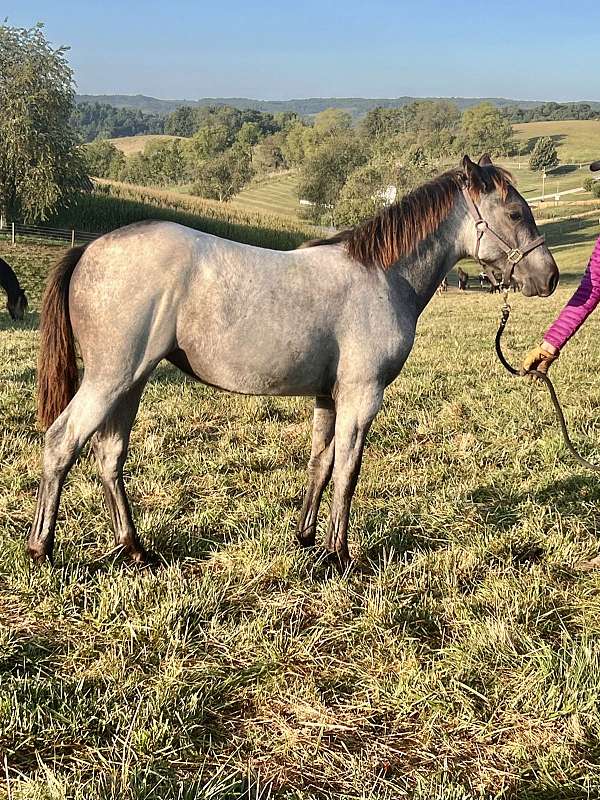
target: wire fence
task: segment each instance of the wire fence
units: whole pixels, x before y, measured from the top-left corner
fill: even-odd
[[[87,244],[103,234],[98,233],[86,232],[73,229],[62,229],[50,227],[27,225],[11,222],[6,222],[0,219],[0,236],[8,238],[13,245],[21,238],[35,238],[69,243],[72,247],[78,244]]]

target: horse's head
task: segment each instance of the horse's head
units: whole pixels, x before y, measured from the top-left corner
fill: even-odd
[[[23,320],[25,312],[28,306],[28,301],[25,294],[21,289],[15,296],[9,298],[7,302],[7,309],[10,315],[13,320]]]
[[[476,165],[467,155],[462,159],[465,179],[465,200],[469,214],[473,221],[468,237],[470,255],[482,262],[490,276],[497,270],[501,271],[504,283],[507,287],[512,276],[525,296],[549,296],[558,284],[559,273],[555,260],[541,237],[530,208],[524,198],[517,192],[506,171],[493,165],[489,156],[484,155]]]

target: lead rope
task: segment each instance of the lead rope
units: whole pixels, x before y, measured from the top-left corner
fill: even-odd
[[[548,389],[560,426],[564,442],[567,448],[576,461],[589,470],[600,472],[600,466],[594,465],[579,454],[575,448],[570,438],[563,411],[552,382],[546,375],[537,370],[530,370],[526,375],[531,375],[542,381]],[[520,372],[508,362],[502,351],[501,340],[512,309],[508,303],[508,292],[505,288],[503,299],[503,305],[501,311],[501,318],[495,339],[495,348],[498,358],[507,371],[514,376],[520,376]]]

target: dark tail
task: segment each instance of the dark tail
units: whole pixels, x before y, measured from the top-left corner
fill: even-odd
[[[38,422],[43,429],[47,429],[68,405],[78,388],[78,375],[74,337],[69,314],[69,287],[73,272],[86,247],[70,248],[56,264],[48,279],[42,303],[40,330],[40,346],[38,364],[37,395]]]

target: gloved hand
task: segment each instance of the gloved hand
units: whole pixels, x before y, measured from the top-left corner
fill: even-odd
[[[520,374],[525,375],[532,370],[536,370],[543,374],[546,374],[553,361],[557,359],[559,355],[559,351],[555,347],[544,341],[541,345],[534,348],[526,355],[523,361]]]

